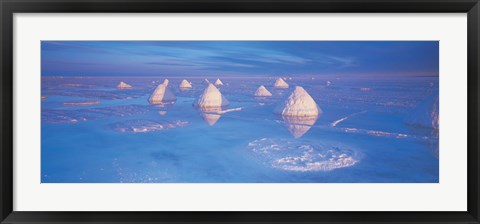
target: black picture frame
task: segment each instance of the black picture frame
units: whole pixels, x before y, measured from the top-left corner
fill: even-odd
[[[228,1],[210,0],[81,0],[0,0],[1,14],[1,35],[0,47],[2,51],[0,63],[1,71],[1,116],[0,191],[0,220],[4,223],[234,223],[369,223],[373,222],[392,223],[479,223],[479,158],[478,147],[479,137],[478,132],[479,84],[479,4],[477,0],[333,0],[232,0]],[[161,12],[200,13],[336,13],[451,13],[462,12],[468,14],[468,180],[468,211],[464,212],[233,212],[64,212],[29,212],[13,211],[13,136],[13,20],[14,13],[127,13],[157,13]]]

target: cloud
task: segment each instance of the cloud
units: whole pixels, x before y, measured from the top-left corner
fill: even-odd
[[[244,61],[257,62],[264,63],[279,64],[279,63],[283,64],[287,63],[288,64],[303,64],[313,61],[310,59],[306,58],[279,50],[274,50],[258,47],[236,46],[234,47],[229,47],[228,50],[224,49],[214,49],[218,52],[225,58],[235,58],[240,59]]]
[[[332,56],[328,56],[326,57],[336,62],[340,63],[342,67],[350,67],[355,65],[355,60],[352,58],[347,58]]]
[[[75,53],[82,53],[105,54],[109,54],[116,53],[116,52],[115,48],[103,48],[99,47],[94,43],[98,43],[99,42],[88,41],[84,41],[80,42],[76,41],[42,41],[41,44],[42,51],[57,51],[66,52],[64,51]]]
[[[144,64],[159,66],[163,68],[167,68],[172,69],[170,68],[185,69],[208,69],[213,67],[199,64],[185,63],[177,63],[159,62],[148,62]]]
[[[312,60],[296,56],[290,55],[280,52],[271,52],[273,53],[265,54],[257,54],[256,53],[255,58],[250,58],[250,60],[260,62],[273,63],[273,64],[277,63],[300,64],[305,64],[312,61]]]
[[[68,65],[88,65],[86,66],[95,65],[103,65],[99,63],[85,62],[78,62],[62,61],[57,61],[47,60],[43,60],[42,64],[43,63],[53,64]]]
[[[361,42],[295,41],[42,41],[42,65],[49,65],[41,67],[53,72],[70,71],[74,68],[79,69],[88,74],[103,69],[112,73],[129,73],[133,75],[143,73],[168,73],[175,74],[196,73],[202,74],[233,73],[273,75],[284,73],[300,74],[305,73],[334,73],[386,72],[399,71],[403,72],[424,71],[432,71],[438,73],[438,43],[434,44],[427,42],[416,43],[408,42]]]
[[[87,41],[83,42],[67,41],[58,42],[52,41],[48,41],[44,43],[42,50],[46,50],[65,51],[109,55],[117,57],[121,56],[130,58],[137,56],[147,61],[155,58],[154,62],[158,65],[163,64],[172,64],[188,66],[193,63],[206,68],[217,67],[227,67],[250,68],[258,67],[257,63],[282,64],[305,64],[313,60],[281,51],[258,47],[242,46],[230,45],[225,47],[217,42],[186,42],[131,42],[97,41],[93,42]]]

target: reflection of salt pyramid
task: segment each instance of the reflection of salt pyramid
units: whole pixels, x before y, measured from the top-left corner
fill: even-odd
[[[437,93],[430,96],[418,105],[412,112],[412,113],[407,116],[404,122],[410,125],[415,126],[435,129],[439,129],[439,97],[438,93]]]
[[[184,88],[184,89],[188,88],[192,88],[191,82],[190,84],[187,80],[184,80],[186,79],[182,80],[181,84],[180,82],[179,88]]]
[[[204,121],[206,121],[209,126],[212,126],[220,119],[221,115],[216,113],[220,111],[221,111],[221,107],[215,107],[211,108],[199,108],[202,117]]]
[[[223,82],[219,79],[217,79],[214,84],[218,86],[221,85],[223,85]]]
[[[290,86],[281,78],[279,78],[275,81],[274,86],[276,88],[287,88]]]
[[[158,114],[162,116],[166,115],[167,113],[167,111],[159,111]]]
[[[203,120],[207,122],[209,126],[211,126],[215,125],[216,122],[220,119],[221,115],[217,114],[202,113],[202,116]]]
[[[172,102],[176,100],[176,98],[173,94],[168,88],[168,83],[169,83],[168,79],[165,79],[163,83],[158,85],[157,87],[151,95],[149,99],[149,102],[152,104],[159,104],[168,103]]]
[[[310,95],[300,86],[296,86],[295,89],[289,97],[282,103],[275,108],[274,113],[280,114],[284,116],[307,117],[313,117],[317,116],[322,113],[322,110],[318,107],[316,103]]]
[[[315,123],[318,117],[317,116],[311,117],[295,117],[283,116],[283,119],[287,127],[289,132],[295,137],[293,138],[299,138],[303,136],[306,132],[308,132]]]
[[[219,107],[226,106],[230,103],[228,101],[221,93],[213,84],[208,84],[207,88],[204,91],[199,97],[194,104],[195,106],[204,108],[215,107]]]
[[[268,97],[273,95],[262,85],[256,90],[255,95],[255,96],[260,97]]]
[[[122,81],[123,82],[120,82],[117,86],[118,89],[127,89],[132,88],[132,86]]]

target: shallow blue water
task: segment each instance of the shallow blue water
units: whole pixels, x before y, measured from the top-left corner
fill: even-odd
[[[438,155],[438,136],[430,130],[408,126],[401,121],[420,102],[431,93],[438,90],[438,78],[366,79],[347,80],[341,79],[329,79],[333,85],[324,85],[327,79],[293,78],[287,81],[290,85],[289,89],[280,90],[272,88],[273,78],[225,78],[221,80],[226,84],[219,89],[231,103],[226,109],[241,108],[221,115],[205,113],[194,108],[191,103],[206,88],[202,78],[188,78],[193,84],[193,89],[181,92],[177,87],[181,79],[170,78],[170,88],[178,98],[175,104],[162,107],[149,105],[147,99],[157,84],[163,81],[164,77],[128,78],[74,77],[68,78],[43,77],[42,82],[42,95],[48,98],[42,101],[42,182],[51,183],[186,182],[236,183],[283,182],[301,183],[312,182],[364,182],[368,183],[385,182],[439,182]],[[317,120],[307,122],[287,120],[273,113],[273,108],[293,91],[294,85],[301,85],[309,92],[324,112]],[[275,95],[267,99],[255,99],[253,94],[259,85],[264,85]],[[82,102],[99,100],[98,104],[86,106],[65,106],[64,102]],[[125,81],[135,88],[130,90],[118,90],[114,87],[121,81]],[[339,123],[331,124],[343,118]]]

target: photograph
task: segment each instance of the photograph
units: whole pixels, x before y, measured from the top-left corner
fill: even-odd
[[[220,183],[224,184],[249,183],[439,183],[439,119],[439,41],[409,41],[243,40],[161,40],[157,41],[75,40],[41,40],[41,92],[37,99],[41,102],[41,183]]]

